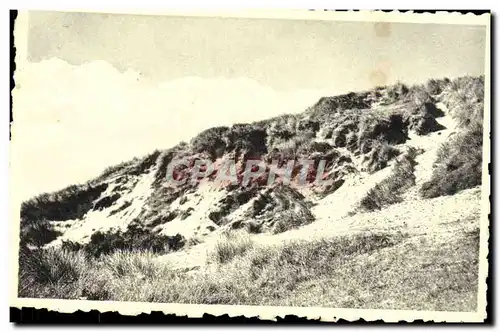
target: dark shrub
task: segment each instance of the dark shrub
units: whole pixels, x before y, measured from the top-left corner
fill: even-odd
[[[114,210],[110,212],[109,216],[111,216],[124,210],[133,204],[132,203],[131,201],[125,201],[121,206]]]
[[[61,235],[63,234],[55,229],[48,221],[44,220],[37,220],[35,221],[25,222],[21,221],[21,226],[20,241],[22,245],[33,245],[37,247],[41,247],[51,242]]]
[[[407,96],[407,95],[410,91],[410,90],[407,85],[404,84],[400,82],[399,82],[394,85],[390,86],[389,85],[386,89],[388,97],[389,97],[391,102],[394,102],[402,99]]]
[[[249,222],[247,222],[246,225],[247,231],[250,233],[257,234],[262,232],[262,224],[256,223],[258,222],[251,221]]]
[[[126,172],[130,175],[138,175],[146,173],[148,170],[156,164],[157,160],[161,153],[159,150],[155,150],[154,152],[142,158]]]
[[[155,174],[155,178],[152,184],[156,187],[160,186],[163,182],[165,180],[168,167],[169,163],[175,158],[178,153],[175,149],[170,149],[166,151],[165,151],[158,157],[157,162],[157,170]]]
[[[439,124],[433,116],[427,113],[420,112],[413,114],[409,115],[406,120],[408,124],[408,129],[414,130],[417,135],[426,135],[432,132],[435,132],[440,130],[447,129],[445,127]]]
[[[112,176],[118,175],[123,173],[123,171],[127,169],[131,164],[133,164],[134,160],[128,160],[130,161],[126,161],[119,164],[108,167],[97,177],[96,181],[101,181],[106,179]]]
[[[432,102],[428,102],[421,104],[419,107],[421,111],[422,112],[428,114],[433,117],[436,118],[437,118],[441,117],[445,115],[443,111],[441,109],[437,108],[436,104]]]
[[[407,128],[405,127],[402,114],[393,113],[392,114],[370,115],[366,115],[362,117],[360,125],[360,133],[358,138],[359,146],[365,141],[370,139],[373,140],[377,140],[391,144],[401,144],[406,142],[407,136]],[[362,153],[366,153],[368,151],[361,151]]]
[[[363,158],[363,162],[368,172],[372,173],[387,167],[389,161],[400,154],[400,151],[396,148],[392,146],[378,140],[366,140],[361,146],[361,151],[366,154]]]
[[[483,122],[484,102],[484,76],[479,77],[461,77],[452,81],[448,88],[443,94],[443,101],[446,105],[453,118],[458,122],[460,126],[467,128],[474,126],[482,127]]]
[[[246,213],[246,217],[253,220],[255,224],[251,226],[247,226],[247,230],[263,231],[268,230],[276,233],[283,232],[289,229],[310,223],[314,221],[314,217],[309,208],[309,204],[305,201],[305,197],[296,190],[288,186],[280,185],[275,187],[270,188],[259,194],[257,198],[253,201],[253,205]]]
[[[209,259],[219,264],[225,264],[232,260],[237,256],[242,256],[248,251],[252,249],[254,245],[249,237],[237,236],[231,235],[231,233],[227,233],[215,244],[214,249],[209,255]]]
[[[76,281],[81,273],[81,269],[85,268],[85,257],[79,253],[73,253],[55,248],[28,250],[26,247],[22,247],[19,254],[20,270],[20,278],[33,278],[33,281],[42,284],[70,283]]]

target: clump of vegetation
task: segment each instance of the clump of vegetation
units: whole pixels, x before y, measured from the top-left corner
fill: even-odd
[[[268,159],[273,159],[280,156],[289,160],[294,160],[299,159],[301,155],[299,151],[304,145],[310,143],[313,138],[314,138],[314,134],[310,132],[303,133],[297,134],[292,137],[288,139],[275,139],[268,155]]]
[[[475,130],[457,134],[441,146],[434,166],[434,170],[431,179],[423,184],[421,188],[421,193],[424,198],[431,198],[446,195],[452,195],[462,190],[475,187],[482,184],[482,145],[483,143],[482,130]]]
[[[443,93],[443,100],[450,112],[453,118],[458,122],[460,126],[465,128],[472,127],[482,127],[484,108],[484,76],[478,77],[471,77],[470,76],[457,78],[451,82]]]
[[[82,252],[71,252],[57,248],[39,249],[29,250],[26,246],[21,246],[19,258],[19,295],[23,297],[49,297],[66,299],[67,298],[76,298],[79,296],[78,292],[75,288],[75,284],[81,282],[84,274],[87,269],[87,259]]]
[[[218,225],[222,225],[224,218],[225,217],[242,205],[250,201],[258,192],[256,187],[241,187],[234,190],[228,193],[224,198],[219,201],[213,211],[209,213],[208,218]]]
[[[357,93],[351,92],[347,94],[330,97],[323,97],[312,107],[307,111],[316,116],[321,116],[334,113],[341,112],[345,110],[366,109],[370,107],[370,105],[367,101],[367,97],[369,94],[369,92],[359,92]]]
[[[109,213],[109,216],[111,216],[120,212],[126,209],[133,204],[132,203],[131,201],[125,201],[121,206],[113,210]]]
[[[193,152],[197,153],[206,152],[210,154],[214,160],[215,159],[223,155],[227,145],[227,143],[224,139],[228,132],[229,128],[225,126],[215,127],[205,130],[192,139],[190,145],[192,146]]]
[[[445,78],[440,80],[435,79],[431,79],[427,81],[426,85],[426,89],[430,95],[439,95],[444,91],[446,87],[450,82],[449,78]]]
[[[405,84],[401,82],[397,82],[396,84],[386,87],[385,91],[386,93],[387,98],[385,102],[387,104],[392,103],[399,102],[404,99],[408,96],[410,92],[410,88]]]
[[[407,129],[405,126],[402,115],[398,113],[382,113],[378,114],[375,113],[371,114],[367,114],[362,117],[360,121],[360,130],[358,138],[358,146],[361,147],[366,140],[380,140],[392,145],[405,143],[407,139]],[[367,153],[367,149],[361,148],[361,153]]]
[[[305,201],[305,197],[293,188],[283,185],[279,185],[268,189],[260,193],[254,201],[252,207],[246,212],[246,216],[253,221],[255,225],[249,226],[255,230],[263,231],[264,230],[270,230],[274,233],[280,233],[293,228],[308,224],[315,220],[314,216],[310,210],[309,204]]]
[[[152,151],[153,152],[142,157],[136,157],[128,161],[123,162],[106,168],[94,181],[99,182],[109,179],[110,177],[119,176],[124,174],[133,175],[140,175],[148,172],[156,163],[158,158],[163,152],[159,150]]]
[[[161,154],[161,151],[157,150],[156,150],[152,152],[152,153],[145,156],[143,158],[139,158],[139,160],[130,167],[127,171],[128,174],[133,175],[138,175],[143,174],[150,170],[156,163],[158,158]]]
[[[289,230],[295,228],[311,223],[315,220],[314,216],[311,212],[306,206],[302,205],[297,209],[283,211],[275,217],[276,220],[274,224],[273,230],[272,230],[274,234],[281,233]]]
[[[421,186],[421,195],[425,198],[431,198],[444,195],[452,195],[459,191],[480,185],[482,181],[483,123],[484,101],[484,77],[476,78],[464,77],[453,80],[442,94],[451,114],[463,128],[462,132],[457,133],[441,146],[435,162],[433,174],[430,180]]]
[[[243,155],[259,157],[268,152],[266,143],[267,139],[267,132],[265,128],[255,123],[250,124],[234,124],[227,133],[226,139],[228,143],[226,148],[226,152],[230,152],[234,151],[236,156]]]
[[[139,278],[145,277],[146,278],[152,278],[157,277],[160,271],[161,265],[156,263],[155,260],[159,255],[153,251],[145,250],[117,250],[110,254],[102,256],[101,262],[107,267],[113,277],[120,278],[130,276],[135,276]]]
[[[98,231],[92,234],[89,242],[85,244],[81,244],[69,241],[63,242],[63,248],[69,250],[82,250],[88,254],[95,257],[99,257],[104,254],[108,254],[118,250],[126,250],[130,251],[137,250],[144,250],[151,251],[155,253],[167,253],[173,251],[178,250],[184,246],[186,242],[184,237],[179,234],[172,236],[163,235],[146,228],[135,223],[131,223],[125,232],[118,230],[110,230],[106,232],[102,232]]]
[[[22,203],[20,212],[21,222],[21,243],[38,246],[42,246],[56,239],[62,233],[53,228],[52,221],[62,221],[72,219],[81,219],[84,215],[95,207],[94,203],[107,188],[107,183],[93,184],[90,182],[83,185],[73,185],[56,192],[50,193],[44,193]]]
[[[124,172],[128,167],[134,163],[134,162],[133,158],[132,160],[122,162],[118,164],[107,167],[96,179],[97,182],[107,179],[112,176],[117,176],[124,173]]]
[[[418,135],[426,135],[432,132],[441,130],[445,128],[437,122],[436,118],[443,116],[444,114],[441,110],[437,108],[434,102],[424,102],[420,103],[417,103],[411,106],[404,114],[404,119],[405,125],[409,130],[413,130]]]
[[[381,209],[386,206],[400,202],[402,198],[401,195],[409,188],[415,185],[415,181],[414,168],[416,164],[415,159],[418,150],[411,148],[397,160],[391,173],[388,177],[370,189],[360,202],[360,206],[362,210],[371,211]]]
[[[232,258],[228,260],[211,260],[210,266],[197,269],[177,269],[161,260],[156,253],[141,251],[118,251],[98,258],[88,257],[84,260],[68,258],[67,273],[57,273],[51,282],[46,282],[39,269],[24,270],[20,275],[19,296],[26,297],[86,299],[91,300],[211,304],[340,307],[382,309],[396,305],[406,309],[423,310],[473,311],[477,303],[478,253],[477,231],[460,233],[444,242],[436,242],[436,237],[424,236],[418,241],[406,241],[410,235],[400,233],[366,232],[308,241],[292,241],[274,246],[255,246],[250,249],[223,256]],[[48,267],[55,266],[44,254],[42,265]],[[19,264],[26,264],[35,256],[29,255]],[[61,257],[74,253],[60,252]]]
[[[254,245],[253,241],[247,236],[243,235],[237,235],[231,232],[225,232],[219,240],[215,245],[213,251],[209,254],[208,259],[213,262],[220,264],[225,264],[232,260],[237,256],[241,256],[245,254],[249,250],[253,249]]]
[[[362,150],[368,150],[369,152],[363,156],[363,162],[366,166],[367,171],[371,173],[375,172],[384,168],[388,165],[388,162],[400,154],[400,150],[382,141],[378,140],[366,140],[362,145]]]
[[[267,134],[266,129],[256,122],[251,124],[236,124],[231,127],[214,127],[204,131],[191,140],[191,148],[194,153],[206,153],[210,155],[213,160],[222,156],[226,153],[235,152],[237,156],[241,154],[245,154],[255,156],[259,156],[267,152],[266,139],[267,141]]]
[[[166,178],[168,166],[174,159],[181,158],[184,156],[189,154],[188,149],[188,143],[182,142],[175,146],[160,153],[160,154],[156,160],[156,171],[154,175],[154,179],[153,184],[156,189],[160,189]]]
[[[40,220],[44,219],[54,221],[61,221],[71,219],[81,219],[87,212],[93,208],[93,202],[107,189],[107,184],[103,183],[96,185],[88,184],[81,185],[73,185],[56,192],[42,194],[22,203],[21,208],[21,219],[28,220]]]

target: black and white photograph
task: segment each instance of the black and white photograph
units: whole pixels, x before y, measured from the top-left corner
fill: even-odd
[[[94,309],[136,315],[153,311],[199,317],[206,313],[268,318],[293,314],[326,321],[351,320],[481,322],[486,318],[490,192],[490,15],[430,14],[361,11],[357,12],[268,10],[231,13],[201,13],[20,11],[15,27],[16,63],[10,150],[10,170],[12,243],[11,275],[15,275],[10,304],[69,312]]]

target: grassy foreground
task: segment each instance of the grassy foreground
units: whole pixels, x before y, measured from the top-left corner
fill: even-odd
[[[191,271],[173,270],[160,256],[147,251],[133,252],[118,251],[98,258],[87,256],[81,251],[73,252],[52,248],[20,256],[20,297],[32,297],[101,300],[138,301],[172,303],[239,304],[365,308],[391,308],[425,310],[474,311],[476,307],[478,268],[479,232],[475,231],[458,234],[451,239],[443,240],[429,236],[398,233],[363,233],[311,241],[296,241],[277,246],[259,246],[246,237],[231,234],[222,239],[208,256],[207,265]]]

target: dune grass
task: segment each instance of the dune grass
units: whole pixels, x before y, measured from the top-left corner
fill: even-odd
[[[209,261],[217,263],[223,264],[227,263],[237,256],[242,256],[246,252],[254,247],[254,244],[251,239],[247,236],[241,235],[237,235],[231,232],[225,232],[222,237],[215,245],[214,249],[208,257]]]
[[[478,234],[459,234],[450,241],[437,242],[432,238],[413,236],[397,232],[370,232],[308,241],[295,241],[273,246],[256,245],[249,241],[236,237],[226,238],[222,245],[216,246],[207,265],[199,270],[187,272],[174,269],[157,254],[147,251],[118,251],[96,258],[85,256],[82,252],[72,253],[57,248],[22,257],[19,293],[21,297],[78,298],[104,300],[219,304],[298,305],[366,308],[396,308],[439,310],[474,310],[477,287]]]
[[[402,194],[409,188],[415,184],[415,180],[414,169],[416,164],[415,159],[418,151],[414,148],[409,148],[407,152],[400,157],[396,162],[389,176],[369,190],[360,202],[360,209],[367,211],[379,210],[386,206],[400,202],[402,199]]]
[[[22,240],[19,261],[19,296],[44,298],[220,304],[270,305],[473,311],[476,306],[478,263],[478,232],[458,233],[444,240],[434,234],[403,234],[396,231],[370,232],[305,241],[292,241],[275,245],[258,245],[247,236],[228,235],[220,239],[208,254],[207,264],[191,271],[179,270],[167,263],[164,254],[182,247],[185,241],[181,236],[170,238],[139,227],[122,232],[93,233],[89,243],[83,246],[67,242],[62,248],[28,249],[27,244],[44,245],[59,235],[50,225],[49,221],[81,218],[95,206],[96,201],[106,189],[106,183],[71,186],[57,193],[42,195],[24,203],[22,207]],[[170,217],[170,212],[164,208],[185,191],[170,192],[162,187],[168,162],[179,153],[207,153],[213,159],[231,151],[237,156],[242,153],[264,157],[276,150],[296,156],[319,152],[324,155],[340,147],[365,156],[365,165],[372,172],[383,168],[400,154],[393,145],[406,143],[409,122],[399,113],[366,113],[370,105],[365,99],[367,94],[350,93],[342,96],[323,98],[307,112],[312,117],[306,121],[296,116],[284,116],[267,122],[214,128],[204,131],[188,144],[181,144],[174,149],[161,152],[156,151],[146,157],[113,167],[104,172],[101,179],[127,172],[137,176],[155,168],[153,217]],[[427,198],[451,193],[480,184],[482,133],[482,79],[462,78],[454,81],[431,81],[426,86],[410,87],[400,84],[384,89],[390,102],[432,103],[439,95],[463,130],[441,147],[432,179],[422,186],[422,195]],[[276,234],[312,221],[314,217],[302,198],[273,189],[273,193],[255,201],[250,219],[259,222],[248,226],[258,232],[267,227]],[[398,159],[390,176],[368,192],[361,202],[362,209],[371,211],[399,202],[404,191],[414,184],[414,154],[410,151]],[[332,144],[314,145],[312,141],[322,123],[328,122],[325,139],[332,139]],[[271,197],[278,207],[264,211]],[[98,201],[106,207],[110,201]]]
[[[129,225],[125,231],[117,230],[109,230],[105,232],[98,231],[92,234],[89,242],[82,244],[77,242],[67,241],[62,241],[62,248],[71,251],[82,251],[91,256],[98,257],[121,250],[132,251],[140,250],[163,254],[181,249],[186,243],[186,239],[179,234],[174,236],[164,235],[144,227],[136,220]]]
[[[477,78],[469,77],[455,79],[443,93],[443,99],[453,117],[462,129],[440,147],[434,166],[432,178],[421,186],[421,194],[425,199],[444,195],[451,195],[459,191],[480,185],[482,181],[483,139],[484,83],[484,77]]]

